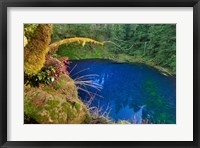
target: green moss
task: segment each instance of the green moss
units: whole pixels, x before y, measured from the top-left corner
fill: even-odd
[[[30,41],[32,37],[34,37],[36,29],[37,29],[38,24],[24,24],[24,33],[29,43],[29,41]]]
[[[64,86],[65,88],[66,84],[69,85],[66,83],[73,82],[73,80],[68,77],[70,76],[66,75],[61,75],[59,79],[56,81],[55,80],[52,86],[55,88],[53,89],[60,90],[58,89],[63,89]]]
[[[45,57],[48,51],[48,46],[51,40],[51,24],[39,24],[34,32],[34,34],[31,38],[27,45],[24,48],[24,70],[26,74],[30,75],[34,75],[40,71],[43,66],[45,62]]]
[[[59,88],[58,90],[54,89],[53,85],[48,86],[44,85],[40,85],[38,88],[28,87],[25,86],[25,94],[24,98],[25,102],[24,106],[25,110],[24,111],[28,119],[29,118],[33,119],[38,123],[43,123],[64,124],[71,124],[75,123],[77,124],[84,123],[88,123],[89,121],[89,113],[86,107],[80,99],[78,98],[77,91],[76,87],[72,79],[67,76],[62,76],[66,79],[71,83],[63,83],[63,87],[66,91],[62,92]],[[68,89],[72,91],[67,91],[67,88]],[[64,81],[64,79],[61,80]]]
[[[24,124],[38,124],[34,119],[29,116],[28,117],[25,113],[24,116]]]
[[[54,88],[57,90],[63,88],[61,87],[65,85],[64,84],[67,82],[62,80],[60,81],[56,83],[55,82]]]
[[[79,112],[81,108],[81,105],[80,104],[76,102],[75,105],[75,107]]]
[[[39,114],[37,113],[39,112],[43,109],[42,108],[38,106],[33,105],[33,102],[25,102],[25,107],[24,105],[26,117],[29,118],[36,120],[45,120],[45,117],[43,117]]]
[[[91,117],[89,113],[85,114],[85,115],[84,119],[85,118],[83,122],[81,123],[83,124],[87,124],[91,123]]]
[[[67,75],[64,75],[64,74],[60,76],[60,78],[56,81],[54,81],[51,85],[52,87],[60,93],[66,95],[66,99],[69,100],[74,100],[74,98],[77,99],[78,97],[77,87],[76,86],[73,80]]]
[[[67,102],[66,102],[62,104],[63,107],[65,112],[67,113],[67,116],[69,120],[73,120],[76,116],[77,114],[76,110],[73,110],[72,106]]]
[[[48,87],[44,87],[43,90],[48,93],[51,94],[52,94],[53,91],[52,88]]]
[[[57,100],[48,100],[47,105],[49,105],[45,108],[47,109],[51,109],[57,107],[59,105],[59,101]]]

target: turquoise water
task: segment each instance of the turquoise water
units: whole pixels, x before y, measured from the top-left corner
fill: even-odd
[[[140,123],[145,122],[157,124],[176,124],[176,77],[168,77],[163,75],[153,68],[150,67],[143,64],[117,63],[109,60],[96,60],[84,60],[72,61],[69,71],[71,71],[70,76],[75,79],[86,81],[91,80],[93,84],[97,84],[103,87],[98,90],[89,86],[80,85],[79,87],[83,88],[91,92],[89,94],[82,90],[79,90],[79,95],[83,101],[87,102],[92,96],[94,97],[93,101],[91,105],[102,109],[102,115],[105,111],[109,113],[109,117],[113,120],[117,122],[119,120],[127,120],[133,123]]]

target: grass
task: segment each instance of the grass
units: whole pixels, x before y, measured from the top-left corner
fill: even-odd
[[[99,94],[91,92],[88,89],[87,91],[87,87],[91,87],[99,91],[101,91],[102,87],[103,86],[97,83],[94,83],[91,79],[91,77],[98,77],[98,75],[94,74],[89,74],[87,75],[83,75],[78,77],[74,79],[74,82],[79,90],[86,92],[90,97],[90,99],[84,103],[87,109],[91,116],[90,118],[91,118],[90,124],[113,124],[114,122],[109,116],[111,109],[108,104],[108,106],[103,112],[103,108],[98,105],[99,106],[92,106],[92,103],[96,96],[103,97],[99,95]],[[81,71],[77,72],[79,73],[83,72]],[[76,75],[75,73],[74,75]]]

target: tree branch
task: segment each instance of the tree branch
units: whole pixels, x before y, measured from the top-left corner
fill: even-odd
[[[114,45],[120,49],[123,50],[130,50],[133,46],[132,44],[129,48],[125,49],[123,48],[119,45],[114,42],[110,41],[105,41],[102,43],[106,44],[104,43],[110,43]]]

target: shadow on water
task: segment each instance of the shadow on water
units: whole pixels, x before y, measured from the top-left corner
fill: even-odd
[[[172,77],[167,77],[161,74],[154,69],[143,64],[117,63],[113,62],[109,60],[96,60],[84,60],[72,61],[70,68],[72,72],[70,74],[72,78],[76,78],[85,75],[92,74],[96,74],[96,76],[87,77],[86,80],[92,80],[92,82],[102,85],[102,89],[100,91],[88,86],[84,88],[95,94],[100,94],[96,96],[92,104],[95,106],[99,106],[105,110],[109,104],[111,110],[109,116],[116,121],[121,120],[127,120],[133,123],[141,123],[142,120],[147,120],[151,123],[155,123],[176,124],[176,78]],[[91,96],[87,93],[79,90],[79,94],[81,98],[85,101],[89,100]],[[76,64],[76,66],[73,70],[72,69]]]

